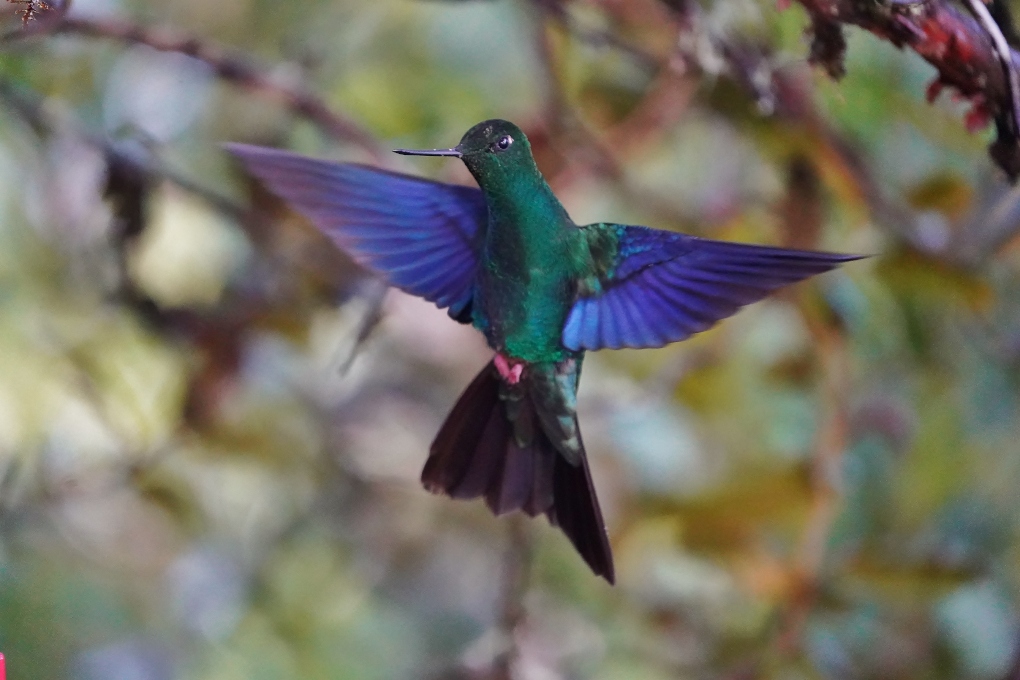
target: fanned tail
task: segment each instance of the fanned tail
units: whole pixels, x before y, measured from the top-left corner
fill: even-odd
[[[530,443],[520,447],[504,401],[500,396],[500,377],[491,361],[464,391],[434,440],[421,479],[427,490],[460,499],[483,498],[496,516],[520,509],[532,517],[545,513],[551,524],[561,528],[594,573],[613,583],[615,578],[611,551],[583,448],[577,465],[572,464],[557,450],[539,424],[534,404],[526,394],[516,417],[530,422]]]

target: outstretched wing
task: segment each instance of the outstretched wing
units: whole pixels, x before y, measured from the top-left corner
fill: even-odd
[[[596,267],[596,274],[571,308],[562,334],[563,345],[572,350],[660,347],[681,340],[706,329],[750,303],[757,301],[776,289],[826,271],[860,256],[814,252],[710,240],[643,227],[601,223],[583,227]]]
[[[231,143],[225,147],[243,162],[247,170],[304,216],[360,264],[382,276],[391,285],[435,303],[456,318],[469,306],[476,269],[479,238],[487,219],[487,207],[480,189],[435,182],[365,166],[317,160],[281,150]]]

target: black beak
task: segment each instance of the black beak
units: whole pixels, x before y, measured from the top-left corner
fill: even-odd
[[[448,149],[415,150],[409,149],[395,149],[394,153],[403,155],[426,156],[444,156],[461,157],[462,155],[461,151],[456,148],[452,148]]]

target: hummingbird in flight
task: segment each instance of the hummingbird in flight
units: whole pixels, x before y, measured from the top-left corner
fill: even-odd
[[[519,509],[533,517],[543,514],[566,535],[594,573],[615,582],[612,552],[590,473],[576,413],[576,395],[585,351],[612,348],[655,348],[690,337],[779,288],[860,257],[719,241],[639,226],[602,222],[582,226],[574,223],[537,168],[528,139],[519,127],[505,120],[488,120],[473,126],[453,149],[395,150],[400,155],[459,157],[476,180],[478,188],[442,183],[362,165],[319,160],[276,149],[237,144],[226,145],[248,171],[357,261],[393,286],[446,308],[450,317],[481,332],[496,355],[463,392],[433,441],[420,480],[429,491],[460,499],[483,498],[496,516]]]

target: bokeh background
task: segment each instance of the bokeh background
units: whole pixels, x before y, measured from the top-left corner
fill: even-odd
[[[933,68],[864,32],[850,31],[846,78],[836,83],[807,63],[806,14],[765,0],[620,0],[425,2],[411,0],[74,0],[62,24],[41,15],[23,27],[15,4],[2,4],[0,54],[0,644],[12,679],[167,680],[466,678],[653,680],[664,678],[1014,678],[1020,620],[1020,250],[1020,199],[985,154],[991,131],[966,131],[967,102],[924,99]],[[579,414],[619,567],[615,589],[593,577],[557,530],[426,493],[416,481],[432,438],[458,394],[489,356],[479,337],[427,303],[384,288],[243,175],[219,147],[225,140],[258,143],[468,183],[460,162],[394,157],[390,147],[450,147],[470,125],[489,117],[511,118],[529,132],[540,166],[576,221],[623,221],[727,239],[876,255],[753,306],[688,342],[658,350],[598,352],[586,360]]]

